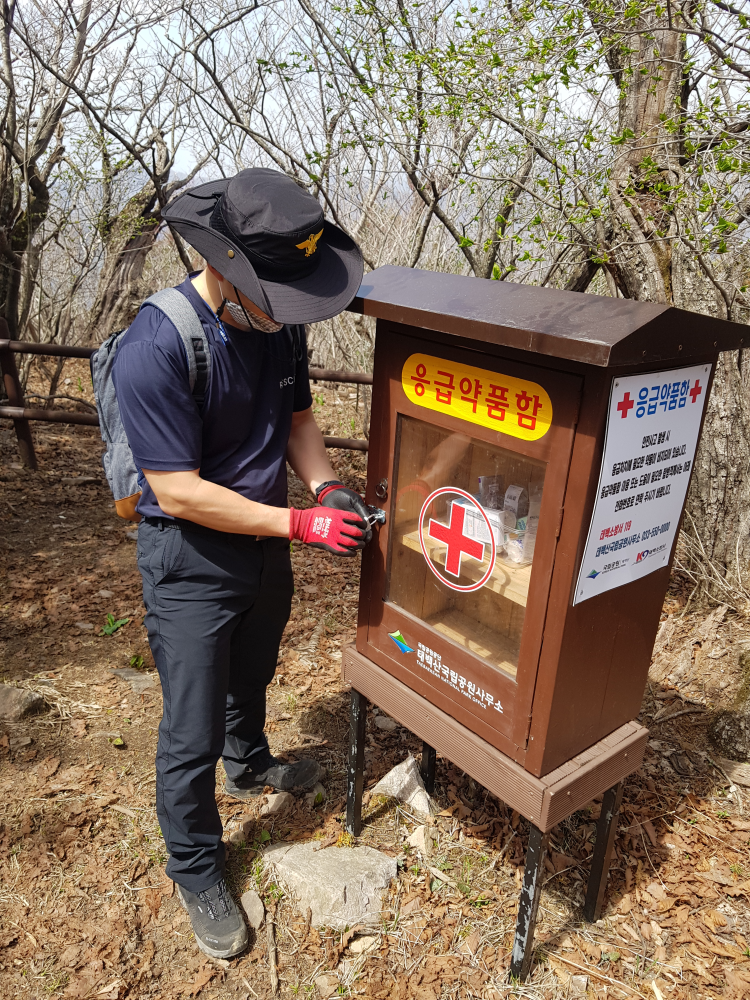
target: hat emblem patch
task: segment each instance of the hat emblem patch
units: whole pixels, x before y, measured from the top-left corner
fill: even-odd
[[[317,234],[310,234],[309,238],[296,246],[299,249],[304,249],[306,258],[312,255],[317,251],[317,244],[324,231],[322,228]]]

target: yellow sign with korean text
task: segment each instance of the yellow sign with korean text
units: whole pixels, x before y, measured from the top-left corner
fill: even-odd
[[[439,412],[515,437],[531,441],[539,439],[547,433],[552,422],[553,411],[550,397],[541,385],[530,381],[423,354],[412,354],[402,368],[402,385],[407,398],[415,404]]]

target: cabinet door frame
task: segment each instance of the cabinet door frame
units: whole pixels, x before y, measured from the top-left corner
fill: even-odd
[[[460,341],[450,344],[431,340],[429,332],[394,330],[380,320],[377,333],[368,471],[368,502],[382,505],[373,492],[383,477],[388,480],[387,523],[379,529],[363,558],[357,650],[499,749],[516,757],[526,748],[557,542],[559,535],[583,380],[578,376],[476,350],[476,343]],[[399,606],[386,601],[390,527],[395,507],[399,428],[401,416],[425,422],[545,463],[546,469],[539,528],[526,608],[516,679],[489,665]],[[402,388],[401,377],[404,361],[414,353],[426,354],[537,382],[551,395],[554,421],[546,434],[537,441],[526,441],[410,402]],[[448,657],[452,668],[497,691],[504,712],[482,709],[416,664],[416,654],[403,655],[387,633],[404,629],[412,646],[419,642]]]

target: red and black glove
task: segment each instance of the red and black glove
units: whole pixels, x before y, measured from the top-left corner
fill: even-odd
[[[318,506],[304,510],[290,508],[290,539],[296,539],[314,547],[318,547],[337,555],[351,556],[364,546],[367,523],[351,511],[345,511]]]
[[[369,520],[369,511],[360,495],[354,491],[347,488],[340,481],[332,480],[320,484],[315,491],[316,501],[325,507],[345,511],[353,512],[366,524],[365,535],[365,544],[372,539],[372,531]]]

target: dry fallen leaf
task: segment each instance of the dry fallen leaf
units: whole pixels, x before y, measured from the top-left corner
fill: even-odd
[[[727,925],[727,921],[724,915],[720,912],[716,910],[709,910],[701,913],[701,917],[704,923],[711,931],[715,931],[718,927],[723,927]]]
[[[217,968],[206,962],[197,972],[194,980],[187,990],[187,995],[196,997],[201,991],[219,972]]]
[[[50,756],[45,758],[39,763],[35,769],[36,773],[40,778],[45,779],[53,775],[59,766],[60,762],[59,758]]]
[[[471,955],[475,954],[481,941],[481,933],[477,930],[473,930],[464,940],[462,944],[462,950]]]

